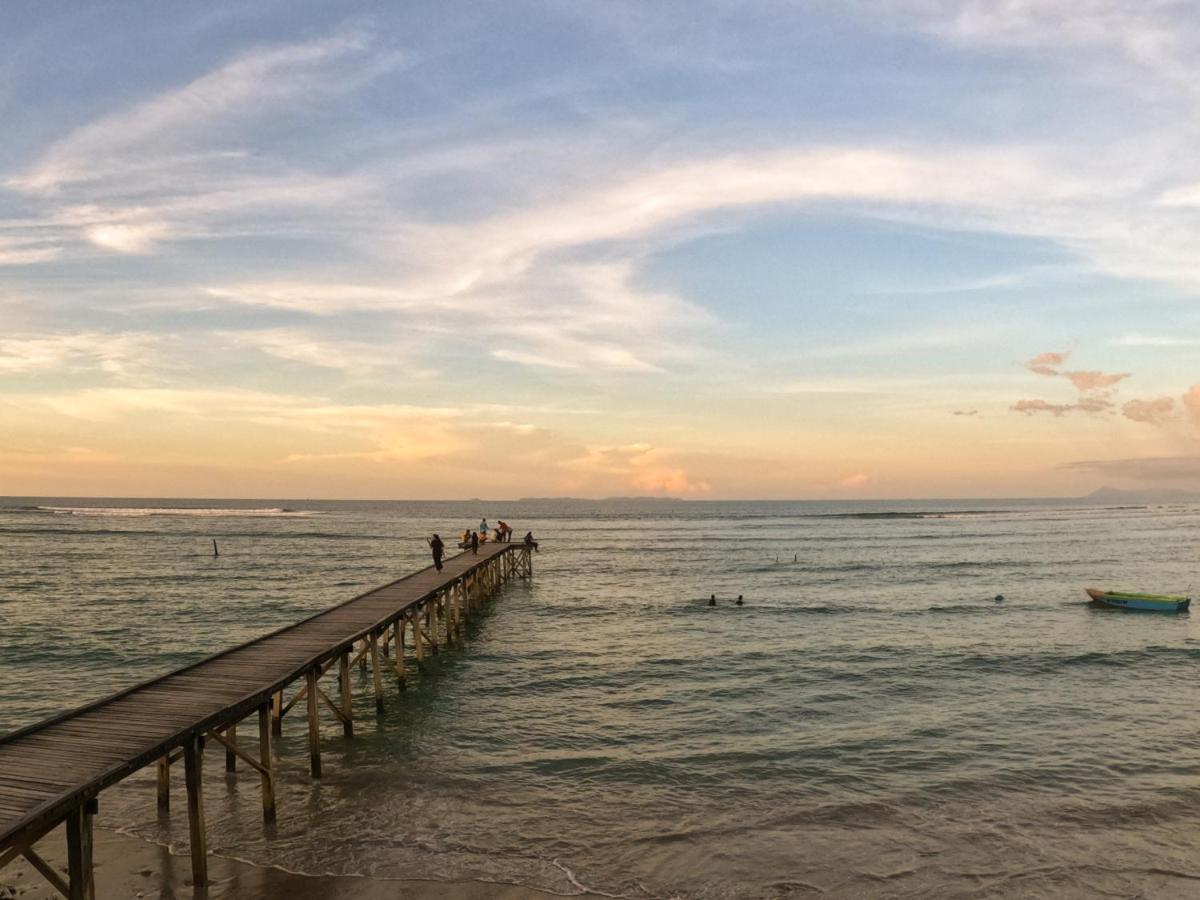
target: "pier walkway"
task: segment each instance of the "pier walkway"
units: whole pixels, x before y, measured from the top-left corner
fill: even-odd
[[[94,897],[91,851],[91,826],[99,792],[152,762],[158,765],[158,807],[167,810],[170,802],[170,768],[181,756],[184,762],[193,881],[198,887],[207,884],[207,852],[201,782],[205,740],[224,748],[226,771],[235,771],[239,760],[254,770],[261,781],[264,822],[276,820],[273,736],[280,734],[283,717],[302,701],[307,715],[311,775],[321,777],[320,712],[323,707],[350,737],[353,733],[350,667],[356,663],[369,671],[377,710],[383,710],[385,674],[403,689],[409,652],[419,668],[426,656],[464,635],[466,622],[506,581],[532,576],[531,550],[520,543],[493,543],[446,559],[441,573],[429,567],[277,631],[184,668],[0,738],[0,868],[22,856],[65,896],[86,900]],[[42,859],[33,845],[61,824],[65,825],[68,854],[67,879]],[[256,715],[256,736],[249,743],[239,742],[237,724]],[[319,679],[337,665],[337,696],[330,698]]]

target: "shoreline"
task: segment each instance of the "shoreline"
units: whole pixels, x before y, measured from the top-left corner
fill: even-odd
[[[388,879],[354,875],[306,875],[254,864],[224,856],[209,854],[209,886],[198,893],[191,885],[189,857],[172,855],[167,847],[97,826],[93,832],[97,900],[112,898],[182,900],[203,897],[207,900],[252,900],[269,897],[287,897],[291,900],[392,900],[399,895],[412,900],[522,900],[555,900],[562,897],[597,898],[603,895],[585,893],[557,894],[521,885],[476,881],[435,881],[411,879]],[[23,900],[62,900],[56,890],[26,861],[20,858],[0,873],[0,898],[14,897]],[[66,849],[60,828],[54,831],[36,847],[45,860],[59,872],[66,872]]]

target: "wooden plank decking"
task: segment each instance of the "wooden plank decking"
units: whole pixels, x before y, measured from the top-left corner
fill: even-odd
[[[404,626],[412,627],[418,661],[424,648],[436,649],[439,616],[446,636],[479,601],[513,575],[532,572],[527,548],[520,544],[481,545],[478,555],[463,553],[448,558],[441,573],[430,567],[359,596],[301,622],[68,713],[0,737],[0,867],[27,850],[42,835],[66,819],[70,838],[71,815],[93,801],[100,791],[157,759],[169,766],[173,749],[195,747],[205,734],[220,733],[258,710],[263,717],[274,697],[275,728],[283,711],[282,690],[290,683],[308,677],[308,685],[339,657],[344,671],[356,641],[365,641],[360,657],[373,660],[377,704],[382,704],[378,655],[393,640],[394,670],[403,678]],[[264,796],[271,791],[271,818],[274,814],[270,773],[264,771]],[[87,888],[72,884],[70,896],[87,896]],[[242,754],[255,768],[271,767],[265,753],[261,764]],[[316,707],[315,699],[309,702],[310,735]],[[319,755],[314,756],[313,775],[319,775]]]

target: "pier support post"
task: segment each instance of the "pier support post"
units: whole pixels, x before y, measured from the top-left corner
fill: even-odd
[[[97,800],[88,799],[69,813],[65,822],[68,853],[68,880],[70,900],[95,900],[95,893],[93,859],[93,818],[97,810]]]
[[[413,615],[411,621],[415,655],[418,669],[423,672],[424,668],[424,636],[419,624],[419,613]]]
[[[306,692],[308,719],[308,734],[310,757],[310,772],[313,778],[321,778],[320,730],[318,712],[317,669],[310,669],[306,674]]]
[[[437,595],[425,603],[425,619],[424,636],[428,644],[428,648],[433,655],[437,655],[439,651],[438,644],[438,637],[436,627],[436,617]]]
[[[191,863],[193,886],[200,887],[207,884],[207,848],[202,789],[203,748],[201,735],[190,736],[184,746],[185,779],[187,797]]]
[[[225,771],[228,773],[235,773],[237,764],[237,755],[235,750],[226,746],[225,757]],[[237,744],[237,723],[233,722],[225,731],[225,737],[235,748]]]
[[[281,736],[282,732],[283,698],[282,689],[272,695],[272,709],[273,713],[272,722],[272,731],[275,736]]]
[[[403,691],[406,687],[406,681],[404,645],[404,633],[405,619],[402,615],[394,623],[394,634],[395,652],[394,663],[399,689]]]
[[[384,710],[384,702],[377,633],[373,632],[368,635],[375,701],[377,714],[382,714]]]
[[[169,811],[170,803],[170,752],[168,751],[161,756],[157,763],[157,807],[161,814]]]
[[[276,809],[274,783],[275,768],[273,763],[271,705],[265,704],[260,706],[258,711],[261,772],[262,801],[264,825],[273,825],[276,820]]]
[[[340,697],[344,736],[353,737],[352,704],[349,652],[340,655],[339,664]]]

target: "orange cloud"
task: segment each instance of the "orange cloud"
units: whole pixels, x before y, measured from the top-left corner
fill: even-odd
[[[1009,408],[1013,411],[1030,415],[1042,412],[1047,412],[1057,417],[1061,417],[1070,412],[1102,413],[1110,409],[1114,406],[1112,401],[1105,396],[1081,398],[1079,402],[1071,404],[1054,404],[1041,399],[1024,399],[1018,401]]]
[[[1192,385],[1184,395],[1182,399],[1182,404],[1185,412],[1195,425],[1200,426],[1200,385]]]
[[[1057,376],[1059,373],[1055,367],[1060,366],[1065,362],[1069,354],[1065,352],[1061,353],[1055,352],[1046,352],[1033,357],[1027,364],[1027,368],[1035,373],[1047,376]]]
[[[863,473],[856,473],[842,479],[839,483],[842,487],[853,489],[858,489],[867,485],[871,480],[870,475]]]
[[[1076,388],[1082,392],[1098,390],[1110,387],[1122,380],[1130,377],[1130,373],[1105,373],[1098,371],[1075,371],[1062,373],[1064,377],[1068,378]]]
[[[1162,397],[1149,400],[1130,400],[1122,406],[1122,414],[1130,420],[1152,424],[1162,424],[1174,416],[1174,400],[1170,397]]]

